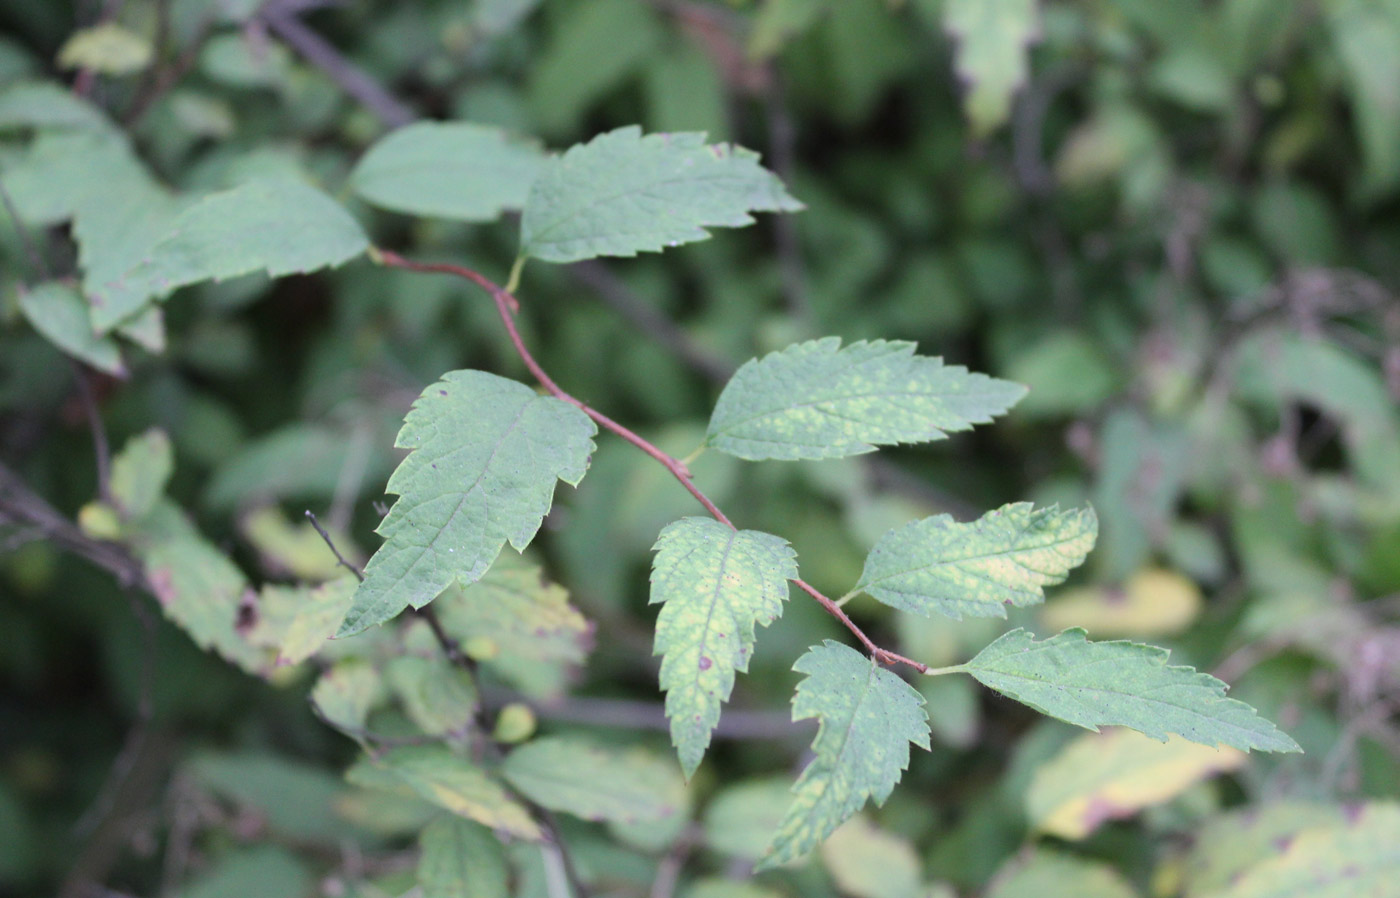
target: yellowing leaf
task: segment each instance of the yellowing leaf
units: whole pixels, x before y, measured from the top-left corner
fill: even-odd
[[[153,55],[153,48],[148,40],[114,22],[105,23],[78,31],[71,35],[58,52],[57,61],[60,67],[66,69],[88,69],[101,74],[116,76],[127,75],[141,70],[149,64]]]
[[[377,762],[377,766],[391,773],[420,796],[446,809],[490,828],[502,830],[525,839],[539,840],[541,831],[526,809],[519,803],[489,774],[466,759],[455,755],[442,746],[413,746],[390,750]]]
[[[1081,627],[1096,637],[1143,637],[1172,635],[1182,632],[1198,617],[1202,606],[1201,591],[1191,579],[1172,571],[1152,568],[1139,571],[1121,587],[1094,586],[1064,591],[1045,605],[1040,618],[1047,628],[1053,630]]]
[[[276,651],[278,666],[299,663],[319,651],[332,636],[352,601],[356,582],[351,576],[346,576],[315,586],[286,586],[265,584],[260,591],[256,608],[256,621],[246,637],[255,645]]]
[[[957,39],[956,67],[959,74],[969,85],[964,105],[975,134],[983,136],[1008,119],[1013,96],[1025,82],[1029,67],[1028,45],[1038,36],[1040,26],[1036,0],[944,0],[944,28]]]
[[[912,845],[908,840],[875,827],[865,815],[858,815],[836,829],[822,846],[821,854],[828,871],[841,891],[857,898],[918,898],[921,894],[921,865]]]
[[[307,520],[290,521],[277,505],[265,505],[251,510],[240,519],[239,524],[244,536],[259,553],[264,563],[276,574],[288,574],[299,580],[322,581],[332,579],[345,572],[323,538]],[[336,549],[354,565],[362,562],[361,552],[346,533],[331,525],[325,525]]]
[[[329,724],[345,731],[354,738],[359,739],[369,712],[380,697],[380,680],[376,671],[366,662],[354,658],[341,661],[320,676],[309,698],[318,714]]]
[[[1198,781],[1218,773],[1235,770],[1244,764],[1247,755],[1233,748],[1211,748],[1174,737],[1163,743],[1124,728],[1080,736],[1037,770],[1025,797],[1025,806],[1033,830],[1071,840],[1083,839],[1106,820],[1130,816],[1145,808],[1168,801]]]
[[[1184,875],[1186,895],[1196,898],[1224,890],[1248,869],[1278,855],[1281,846],[1290,845],[1301,832],[1320,827],[1338,827],[1345,821],[1345,809],[1340,805],[1314,801],[1282,801],[1262,806],[1249,806],[1211,818],[1195,835],[1195,846],[1186,860]]]
[[[1344,820],[1304,830],[1255,866],[1250,868],[1231,884],[1208,894],[1210,898],[1394,898],[1400,880],[1400,805],[1390,802],[1373,802],[1346,814]]]
[[[144,433],[130,438],[121,451],[112,460],[110,483],[111,497],[124,520],[138,520],[150,512],[164,493],[166,484],[173,470],[173,454],[169,437],[163,430],[152,428]]]

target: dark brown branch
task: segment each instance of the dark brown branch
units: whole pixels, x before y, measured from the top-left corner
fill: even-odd
[[[418,118],[414,111],[382,87],[378,82],[341,54],[327,41],[295,17],[292,6],[283,0],[270,0],[259,13],[259,19],[284,42],[334,81],[344,92],[362,105],[388,127],[397,128],[409,124]]]

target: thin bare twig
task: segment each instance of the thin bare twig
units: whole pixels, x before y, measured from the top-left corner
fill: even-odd
[[[328,533],[319,522],[314,513],[308,509],[304,513],[306,517],[336,558],[338,564],[351,572],[360,582],[364,582],[364,576],[360,569],[351,563],[341,554]]]
[[[80,401],[87,419],[93,442],[97,478],[98,496],[105,502],[111,502],[110,481],[111,456],[109,446],[102,418],[85,371],[77,362],[72,362],[71,367],[77,384]]]

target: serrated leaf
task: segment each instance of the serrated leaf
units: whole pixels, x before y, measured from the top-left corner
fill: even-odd
[[[1008,119],[1013,96],[1026,81],[1029,68],[1028,45],[1038,37],[1040,26],[1036,0],[945,0],[943,16],[944,27],[957,41],[956,70],[968,84],[964,105],[976,135],[985,135]]]
[[[441,654],[428,658],[409,654],[393,658],[385,667],[385,678],[401,702],[407,715],[425,734],[437,736],[464,732],[472,722],[478,698],[472,674],[452,665]]]
[[[493,829],[502,830],[525,839],[536,840],[541,838],[541,831],[524,806],[511,797],[495,779],[466,759],[456,756],[443,746],[414,746],[392,749],[379,759],[377,766],[390,772],[420,796],[448,810]]]
[[[51,281],[29,290],[19,289],[18,294],[20,310],[35,330],[61,350],[101,371],[123,378],[127,373],[119,345],[114,338],[94,334],[87,303],[75,289],[64,284]]]
[[[338,203],[311,185],[293,177],[265,177],[253,179],[233,189],[210,194],[181,211],[146,255],[119,277],[88,293],[94,306],[93,319],[98,331],[105,331],[136,312],[149,297],[161,298],[182,286],[206,280],[221,280],[264,270],[273,278],[340,265],[368,250],[369,242],[357,223]]]
[[[882,805],[908,764],[910,742],[928,751],[930,734],[922,696],[893,672],[884,669],[854,649],[829,640],[805,653],[792,668],[808,676],[798,684],[793,704],[793,720],[817,717],[820,726],[812,747],[815,755],[794,786],[795,797],[756,869],[765,869],[805,856],[870,799]]]
[[[507,540],[520,551],[533,539],[552,503],[556,478],[576,486],[586,472],[597,426],[578,409],[558,399],[540,395],[520,383],[481,371],[454,371],[422,393],[405,419],[395,445],[413,450],[391,476],[386,490],[400,497],[376,531],[387,540],[365,566],[365,580],[338,635],[350,635],[391,618],[407,606],[423,607],[454,582],[469,584],[483,577]]]
[[[1390,802],[1372,802],[1345,814],[1346,819],[1333,824],[1305,829],[1281,848],[1275,843],[1273,852],[1261,862],[1247,870],[1228,886],[1209,894],[1209,898],[1390,898],[1396,894],[1396,884],[1400,879],[1400,805]]]
[[[1022,607],[1044,601],[1043,587],[1058,584],[1085,558],[1097,537],[1097,519],[1092,508],[1060,510],[1056,507],[1035,510],[1030,503],[1014,503],[988,513],[975,522],[959,523],[946,513],[917,521],[885,534],[868,555],[861,578],[854,588],[892,607],[929,617],[935,611],[957,620],[969,617],[1006,617],[1006,606]]]
[[[477,583],[448,589],[434,603],[444,631],[464,646],[489,645],[492,650],[477,660],[531,696],[551,697],[562,692],[568,671],[582,663],[593,640],[593,624],[569,603],[569,592],[560,585],[546,579],[538,565],[511,553],[501,554]]]
[[[561,737],[537,739],[514,750],[506,759],[502,771],[507,781],[522,794],[544,807],[593,821],[633,822],[664,819],[678,813],[682,803],[683,787],[670,764],[642,749],[619,750],[604,748],[582,740]]]
[[[392,132],[371,147],[353,170],[349,183],[360,196],[378,207],[408,214],[474,222],[495,221],[506,209],[521,209],[545,158],[537,145],[513,139],[499,128],[466,122],[418,122]]]
[[[420,856],[417,868],[417,881],[423,898],[509,898],[509,869],[499,840],[486,828],[467,820],[444,817],[435,821],[423,830],[420,839]]]
[[[370,664],[360,659],[352,658],[340,661],[320,676],[310,695],[310,700],[322,719],[355,738],[360,738],[370,711],[380,698],[381,688],[379,675]]]
[[[173,454],[170,439],[163,430],[153,428],[129,439],[119,453],[112,459],[109,489],[113,501],[125,520],[137,520],[149,514],[163,494],[173,470]]]
[[[656,623],[654,654],[663,655],[659,682],[666,695],[665,710],[670,722],[671,735],[687,779],[693,775],[703,756],[720,716],[720,707],[732,692],[736,671],[746,671],[755,641],[754,624],[768,625],[780,615],[788,593],[788,581],[798,576],[794,552],[785,540],[759,531],[737,531],[712,519],[691,517],[667,525],[656,542],[649,604],[664,604]]]
[[[1248,756],[1233,748],[1209,748],[1174,737],[1163,743],[1127,729],[1115,729],[1079,736],[1036,770],[1023,799],[1032,830],[1070,840],[1083,839],[1107,820],[1131,816],[1143,809],[1167,802],[1203,778],[1242,767]]]
[[[915,343],[862,340],[842,348],[838,337],[800,343],[743,364],[721,393],[708,426],[707,445],[748,460],[833,458],[875,451],[877,446],[938,440],[1003,413],[1027,392],[1024,387],[944,364],[939,358],[914,355]]]
[[[1245,703],[1225,697],[1226,686],[1220,680],[1186,666],[1167,666],[1168,650],[1131,641],[1088,642],[1082,629],[1071,629],[1037,643],[1028,631],[1017,629],[1003,635],[960,668],[984,684],[1045,714],[1090,729],[1112,725],[1129,727],[1156,739],[1165,741],[1172,733],[1206,746],[1225,745],[1248,751],[1254,749],[1282,752],[1302,751],[1295,742]]]
[[[706,145],[702,133],[642,134],[640,127],[630,126],[602,134],[549,161],[531,188],[521,222],[521,254],[552,262],[569,262],[601,256],[630,256],[709,238],[706,227],[735,227],[753,224],[752,211],[796,211],[804,207],[789,195],[777,177],[759,165],[757,153],[729,144]]]

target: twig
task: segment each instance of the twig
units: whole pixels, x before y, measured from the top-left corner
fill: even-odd
[[[737,529],[718,507],[695,485],[692,475],[684,463],[661,450],[653,444],[564,391],[539,365],[525,346],[514,321],[514,313],[519,307],[517,298],[475,270],[456,265],[415,263],[391,251],[375,250],[372,255],[380,264],[416,271],[451,274],[468,280],[485,290],[494,300],[501,320],[517,353],[530,372],[551,395],[578,408],[599,424],[640,449],[664,466],[683,487],[718,521],[731,529]],[[926,665],[877,646],[833,601],[802,580],[795,578],[794,583],[810,595],[852,632],[879,664],[906,664],[921,672],[927,670]]]
[[[295,17],[285,1],[271,0],[259,14],[259,19],[289,46],[332,79],[344,92],[362,105],[388,127],[399,128],[412,122],[418,117],[411,109],[387,91],[376,81],[340,53],[327,41]]]
[[[112,499],[110,491],[110,450],[100,412],[85,372],[77,362],[71,362],[71,366],[78,388],[79,397],[86,416],[93,441],[99,497],[104,501],[110,503]]]
[[[364,576],[360,569],[345,559],[336,546],[328,533],[321,525],[313,512],[308,509],[303,513],[326,544],[337,560],[338,565],[350,571],[360,582],[364,582]]]
[[[795,218],[791,215],[778,215],[772,217],[776,241],[776,249],[784,296],[790,314],[808,326],[814,325],[814,314],[808,293],[807,277]],[[773,70],[765,94],[765,110],[768,126],[772,168],[784,184],[791,184],[795,167],[796,128],[787,107],[781,80],[777,72]]]

